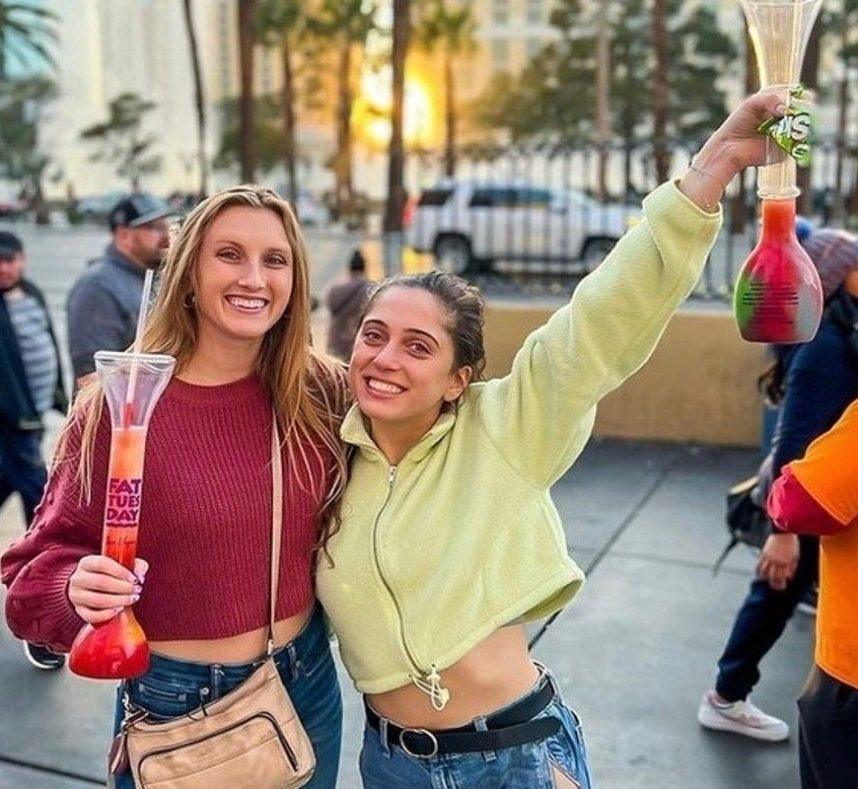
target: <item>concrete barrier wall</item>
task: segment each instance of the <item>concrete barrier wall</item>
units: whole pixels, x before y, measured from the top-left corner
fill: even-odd
[[[761,432],[761,398],[756,389],[756,380],[766,364],[765,347],[742,342],[731,313],[723,308],[695,308],[682,310],[672,319],[651,359],[640,371],[601,402],[596,423],[596,435],[627,438],[753,447],[758,446]],[[509,371],[513,357],[527,335],[549,317],[553,307],[494,302],[487,306],[485,334],[489,377],[505,375]]]

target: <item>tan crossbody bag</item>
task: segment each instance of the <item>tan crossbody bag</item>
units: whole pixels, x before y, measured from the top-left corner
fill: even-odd
[[[273,511],[271,537],[269,615],[267,660],[239,686],[221,698],[190,715],[164,722],[148,722],[145,711],[131,712],[124,721],[111,766],[112,771],[121,760],[125,748],[136,786],[145,789],[286,789],[304,786],[312,777],[316,763],[312,745],[278,673],[274,660],[274,623],[276,607],[281,543],[283,487],[279,434],[275,418],[272,434]]]

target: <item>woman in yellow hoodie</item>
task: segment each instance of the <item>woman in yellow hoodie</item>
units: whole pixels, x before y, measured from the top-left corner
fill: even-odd
[[[438,787],[590,787],[590,781],[578,717],[562,703],[550,673],[530,659],[523,623],[548,616],[571,601],[584,576],[568,555],[559,516],[548,490],[577,458],[591,434],[597,402],[646,362],[671,315],[694,287],[721,225],[720,201],[727,184],[743,168],[765,162],[765,143],[756,131],[763,119],[783,113],[777,97],[769,92],[746,99],[705,145],[681,180],[658,187],[643,203],[644,220],[621,240],[603,264],[578,285],[570,302],[525,341],[507,378],[480,383],[484,361],[481,298],[477,290],[451,275],[436,273],[387,281],[375,291],[364,314],[350,361],[350,382],[356,401],[340,432],[353,449],[350,480],[342,506],[342,523],[317,567],[317,591],[337,633],[345,665],[366,702],[367,722],[360,770],[367,789]]]

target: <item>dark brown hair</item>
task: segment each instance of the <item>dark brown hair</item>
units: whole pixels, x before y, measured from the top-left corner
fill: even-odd
[[[379,297],[385,292],[395,287],[424,290],[434,296],[444,308],[450,320],[446,327],[454,346],[454,370],[467,366],[473,370],[472,381],[481,380],[485,367],[485,354],[483,338],[484,316],[484,299],[478,288],[469,284],[461,278],[446,272],[433,271],[421,274],[391,277],[379,283],[370,294],[360,317],[361,325]]]

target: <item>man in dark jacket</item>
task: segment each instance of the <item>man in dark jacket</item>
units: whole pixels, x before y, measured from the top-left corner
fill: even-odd
[[[94,261],[73,287],[67,300],[68,336],[70,353],[75,381],[95,371],[93,357],[97,350],[123,351],[133,343],[146,269],[158,267],[168,246],[169,238],[167,218],[174,212],[166,205],[145,194],[135,194],[120,201],[110,212],[109,223],[113,238],[102,257]]]
[[[359,250],[355,250],[350,258],[348,279],[333,286],[327,294],[326,303],[331,316],[328,333],[328,352],[347,362],[350,358],[361,312],[372,284],[366,277],[365,271],[366,267],[365,259]]]
[[[49,314],[43,295],[34,284],[23,278],[25,256],[22,242],[12,233],[0,231],[0,508],[13,493],[19,493],[22,499],[27,526],[31,523],[47,479],[47,472],[41,449],[44,413],[52,409],[65,413],[68,404],[63,385],[60,357]],[[42,669],[60,668],[65,659],[35,645],[25,644],[25,651],[30,662]]]

